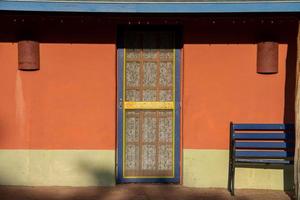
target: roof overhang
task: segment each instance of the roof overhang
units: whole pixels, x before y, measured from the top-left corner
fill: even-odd
[[[107,1],[107,2],[99,0],[94,1],[60,0],[55,1],[51,0],[28,0],[30,1],[22,0],[0,0],[0,11],[25,11],[48,12],[80,12],[103,13],[270,13],[274,12],[283,13],[291,13],[300,12],[300,1],[271,1],[273,0],[265,1],[235,1],[237,0],[229,1],[200,1],[177,1],[164,1],[140,2],[132,2],[134,1],[122,2],[117,0]]]

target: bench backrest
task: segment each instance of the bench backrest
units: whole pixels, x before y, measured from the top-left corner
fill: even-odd
[[[292,162],[294,154],[294,146],[295,130],[293,124],[237,124],[231,123],[230,126],[230,147],[233,154],[234,158],[259,159],[266,159],[270,159],[268,161],[279,159],[282,160],[287,160],[288,162]]]

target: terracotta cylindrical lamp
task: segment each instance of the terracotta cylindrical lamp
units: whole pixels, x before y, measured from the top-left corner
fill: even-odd
[[[278,43],[276,42],[259,42],[257,46],[257,73],[266,74],[273,74],[278,72]]]
[[[40,68],[40,62],[39,47],[39,43],[35,41],[25,40],[23,41],[19,41],[18,44],[18,68],[19,70],[30,71],[39,70]]]

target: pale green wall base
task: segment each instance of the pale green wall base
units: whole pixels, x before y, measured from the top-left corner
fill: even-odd
[[[115,185],[115,150],[0,150],[0,185],[14,185],[37,186],[110,186]],[[183,185],[191,187],[216,187],[227,188],[228,164],[228,150],[195,150],[185,149],[183,152]],[[285,169],[275,169],[237,168],[236,173],[236,188],[274,189],[291,189],[293,181],[292,166]]]
[[[103,185],[108,186],[115,185],[115,150],[0,150],[0,185],[14,185],[37,186],[96,186]]]
[[[183,152],[183,185],[191,187],[214,187],[227,188],[228,168],[228,155],[229,151],[225,150],[199,150],[185,149]],[[267,189],[272,189],[287,190],[292,189],[293,179],[293,166],[289,166],[284,169],[272,169],[250,168],[237,168],[236,171],[235,188]]]

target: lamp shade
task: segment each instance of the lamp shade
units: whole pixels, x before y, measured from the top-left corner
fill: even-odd
[[[276,42],[259,42],[257,46],[257,73],[266,74],[270,74],[277,73],[278,71],[278,43]]]
[[[18,44],[18,69],[28,71],[39,70],[40,66],[39,44],[39,43],[35,41],[25,40],[23,41],[19,41]]]

